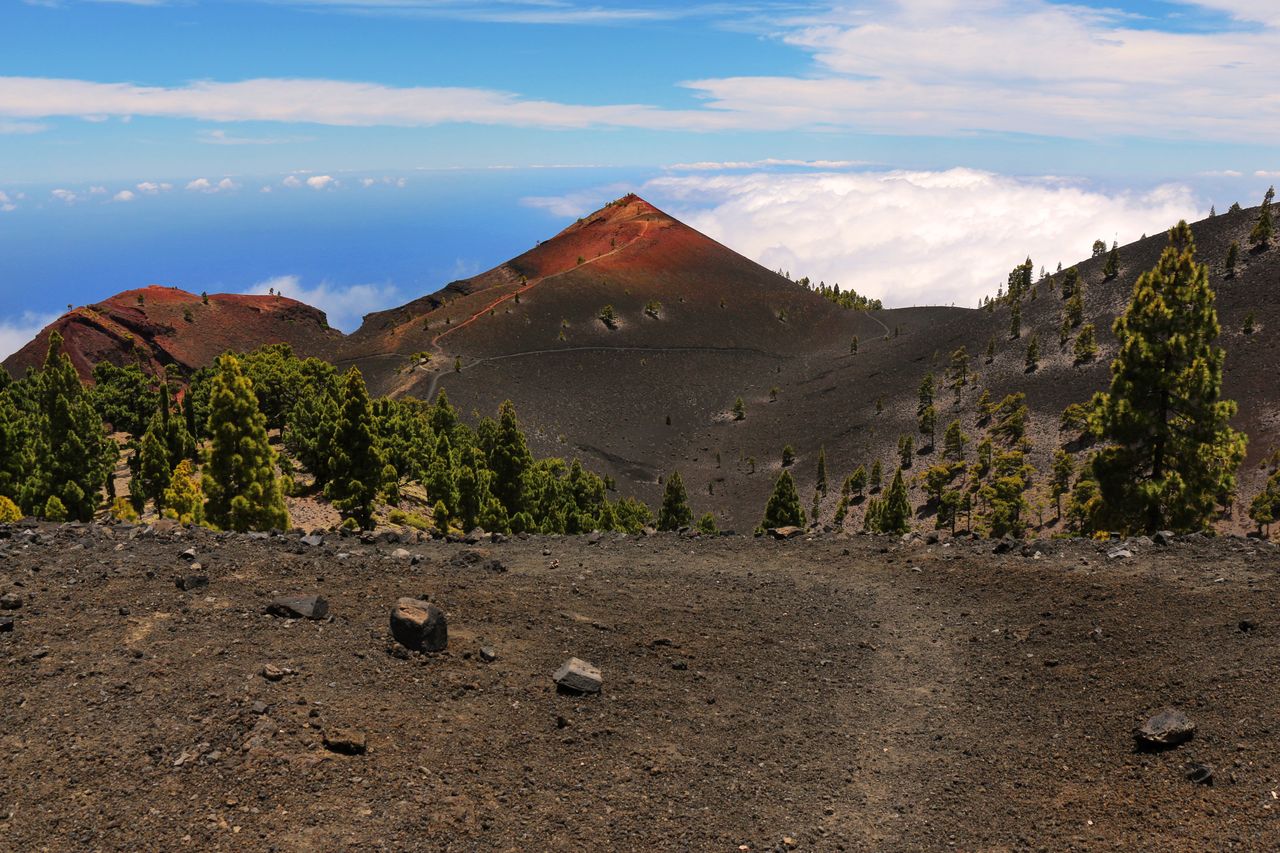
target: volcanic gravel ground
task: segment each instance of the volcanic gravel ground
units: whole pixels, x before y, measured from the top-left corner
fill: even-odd
[[[1042,541],[993,555],[993,543],[822,537],[784,542],[736,537],[533,538],[486,545],[375,542],[333,537],[314,547],[291,535],[262,539],[161,527],[157,529],[82,527],[0,528],[0,593],[7,593],[14,630],[0,634],[0,848],[15,850],[767,850],[1280,849],[1280,731],[1275,674],[1280,664],[1277,551],[1265,543],[1235,539],[1135,545],[1131,558],[1108,559],[1106,545]],[[389,640],[388,610],[403,595],[426,596],[448,614],[450,649],[434,656],[406,653]],[[1166,705],[1182,709],[1199,727],[1192,741],[1162,753],[1136,752],[1132,728]],[[586,698],[557,694],[550,675],[571,655],[601,667],[604,692]],[[321,593],[331,606],[325,621],[292,620],[263,614],[274,594]],[[364,734],[365,754],[341,754],[324,745]],[[174,575],[208,574],[210,585],[184,593]],[[1186,779],[1190,762],[1212,767],[1212,786]],[[289,671],[277,682],[262,675],[266,664]]]

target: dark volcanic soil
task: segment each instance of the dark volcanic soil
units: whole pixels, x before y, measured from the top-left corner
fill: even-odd
[[[0,530],[0,589],[20,595],[13,632],[0,634],[0,849],[766,850],[1277,849],[1280,845],[1280,737],[1275,676],[1280,660],[1279,555],[1270,545],[1235,539],[1137,546],[1129,559],[1107,559],[1105,546],[1049,541],[993,556],[991,542],[931,544],[865,537],[785,542],[732,538],[531,539],[476,547],[445,543],[371,544],[336,538],[313,548],[290,536],[261,540],[187,531],[49,527]],[[397,657],[388,639],[388,609],[400,595],[428,595],[449,615],[450,648],[439,655]],[[1183,709],[1199,727],[1193,741],[1161,754],[1135,753],[1132,728],[1166,704]],[[604,694],[586,698],[557,695],[549,676],[571,654],[602,667]],[[321,592],[332,606],[325,622],[291,621],[262,613],[274,593]],[[368,753],[344,756],[323,745],[342,728],[366,734]],[[172,576],[190,572],[189,546],[211,579],[208,588],[183,593]],[[1211,788],[1184,779],[1190,761],[1214,768]],[[507,566],[503,573],[460,559],[476,551]],[[293,671],[276,683],[263,678],[266,663]]]

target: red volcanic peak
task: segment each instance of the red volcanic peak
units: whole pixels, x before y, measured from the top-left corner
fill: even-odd
[[[302,355],[325,355],[342,336],[329,328],[323,312],[283,296],[221,294],[202,296],[175,287],[150,286],[121,292],[99,303],[75,308],[46,327],[37,337],[3,363],[15,377],[43,363],[50,334],[56,329],[64,338],[64,349],[83,378],[89,379],[94,365],[105,360],[120,365],[136,362],[153,374],[161,374],[169,364],[189,371],[206,365],[226,350],[246,351],[268,343],[289,343]]]

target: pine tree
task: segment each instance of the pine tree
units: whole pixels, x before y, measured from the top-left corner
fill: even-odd
[[[994,335],[990,338],[984,354],[984,359],[986,364],[990,364],[994,361],[996,349],[996,339]]]
[[[443,435],[452,436],[459,423],[459,417],[456,410],[450,403],[445,391],[442,387],[438,392],[435,402],[431,408],[430,417],[430,423],[433,433],[438,436]]]
[[[1260,210],[1259,217],[1249,237],[1250,242],[1255,251],[1261,251],[1268,247],[1274,231],[1273,220],[1271,212],[1271,204],[1274,197],[1274,187],[1270,187],[1267,192]]]
[[[33,450],[30,420],[14,400],[9,391],[0,391],[0,495],[22,505],[29,485],[33,464]],[[0,374],[8,376],[3,367],[0,367]]]
[[[226,355],[219,358],[211,392],[209,421],[207,431],[211,438],[204,473],[203,487],[206,498],[206,518],[216,527],[240,532],[288,529],[288,514],[275,468],[275,454],[268,442],[265,417],[259,409],[252,385],[235,356]]]
[[[828,476],[825,451],[824,445],[820,450],[817,466],[816,485],[816,491],[824,495],[828,492]]]
[[[969,441],[969,437],[963,432],[960,420],[956,419],[949,424],[944,435],[944,449],[943,454],[944,458],[959,461],[964,459],[964,447]]]
[[[734,420],[741,421],[745,419],[745,405],[742,397],[737,397],[734,403],[732,411]]]
[[[67,518],[78,521],[89,521],[100,500],[100,495],[117,456],[117,448],[106,435],[100,418],[93,406],[70,359],[62,350],[63,337],[56,331],[50,334],[48,353],[42,370],[34,376],[33,474],[27,500],[30,510],[44,509],[55,496]]]
[[[778,478],[767,504],[764,518],[760,525],[763,530],[791,526],[804,527],[806,522],[805,516],[790,472],[784,470]]]
[[[1246,437],[1231,428],[1228,420],[1236,413],[1236,403],[1220,399],[1224,352],[1212,344],[1220,330],[1207,268],[1195,261],[1195,247],[1190,227],[1182,221],[1170,231],[1170,241],[1156,267],[1140,276],[1127,309],[1113,327],[1121,349],[1113,362],[1110,391],[1094,397],[1099,431],[1106,445],[1093,459],[1093,472],[1099,485],[1104,521],[1115,530],[1154,532],[1165,527],[1177,530],[1198,530],[1210,523],[1218,498],[1235,490],[1235,473],[1244,456]]]
[[[493,492],[504,507],[508,515],[512,516],[524,510],[524,474],[534,463],[524,435],[519,426],[514,405],[511,400],[502,403],[499,409],[498,428],[493,450],[490,455],[489,466],[495,475]]]
[[[1064,316],[1069,325],[1074,328],[1080,325],[1083,320],[1083,288],[1078,288],[1072,297],[1066,302]]]
[[[1107,281],[1115,278],[1118,274],[1119,268],[1119,262],[1118,243],[1114,241],[1104,266],[1104,276]]]
[[[1082,326],[1074,344],[1074,360],[1077,365],[1091,361],[1096,357],[1098,350],[1095,338],[1095,326],[1090,323]]]
[[[169,485],[163,497],[164,516],[178,520],[183,525],[198,525],[204,522],[204,498],[194,464],[188,459],[184,459],[176,466],[171,475]]]
[[[856,335],[851,339],[850,348],[850,354],[855,356],[858,352],[859,348],[859,339]]]
[[[1062,496],[1068,493],[1074,471],[1074,466],[1072,458],[1064,449],[1058,447],[1055,451],[1053,462],[1051,485],[1051,495],[1055,502],[1057,518],[1062,519]]]
[[[901,435],[898,441],[898,450],[901,468],[910,468],[912,464],[914,453],[914,439],[909,435]]]
[[[140,452],[139,477],[131,488],[143,498],[154,501],[157,512],[162,511],[164,504],[164,494],[169,485],[172,472],[168,452],[159,435],[163,427],[158,417],[143,435]]]
[[[1225,262],[1226,272],[1226,277],[1231,280],[1235,277],[1240,247],[1238,241],[1233,241],[1229,247]]]
[[[446,521],[457,513],[460,499],[459,492],[454,475],[451,444],[447,434],[439,432],[433,457],[428,465],[427,478],[425,484],[429,497],[435,499],[437,507],[443,506],[443,516]]]
[[[885,500],[882,505],[878,520],[878,532],[898,534],[906,533],[910,527],[911,508],[903,476],[903,472],[900,467],[896,473]]]
[[[362,530],[372,527],[374,503],[382,487],[382,458],[375,438],[373,412],[365,383],[359,369],[352,367],[346,375],[340,401],[330,463],[330,479],[324,493],[345,517],[353,518]]]
[[[878,493],[882,487],[883,475],[881,462],[877,458],[872,466],[868,481],[868,489],[870,493]]]
[[[918,426],[920,434],[929,438],[929,445],[930,449],[934,448],[937,422],[937,412],[933,405],[929,405],[920,412],[918,416]]]
[[[1039,356],[1039,351],[1038,336],[1033,334],[1030,338],[1026,351],[1025,360],[1025,367],[1027,372],[1033,372],[1038,368]]]
[[[989,420],[994,410],[994,406],[989,389],[984,388],[979,396],[976,404],[977,420],[978,424],[983,424]]]
[[[1261,535],[1269,535],[1269,525],[1275,522],[1280,514],[1280,469],[1271,473],[1266,482],[1263,490],[1252,500],[1249,510],[1249,516],[1258,526],[1258,530]]]
[[[867,469],[863,465],[859,465],[846,481],[844,493],[847,495],[852,494],[859,497],[863,494],[867,487],[868,477]]]
[[[658,518],[658,529],[662,531],[673,531],[690,525],[693,519],[693,515],[688,503],[686,491],[679,471],[674,471],[666,482],[663,499]]]

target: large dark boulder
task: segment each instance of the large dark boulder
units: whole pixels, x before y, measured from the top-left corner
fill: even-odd
[[[414,651],[431,652],[444,651],[447,647],[448,641],[446,616],[440,609],[425,601],[406,597],[399,598],[390,613],[390,627],[393,638],[403,646]]]

